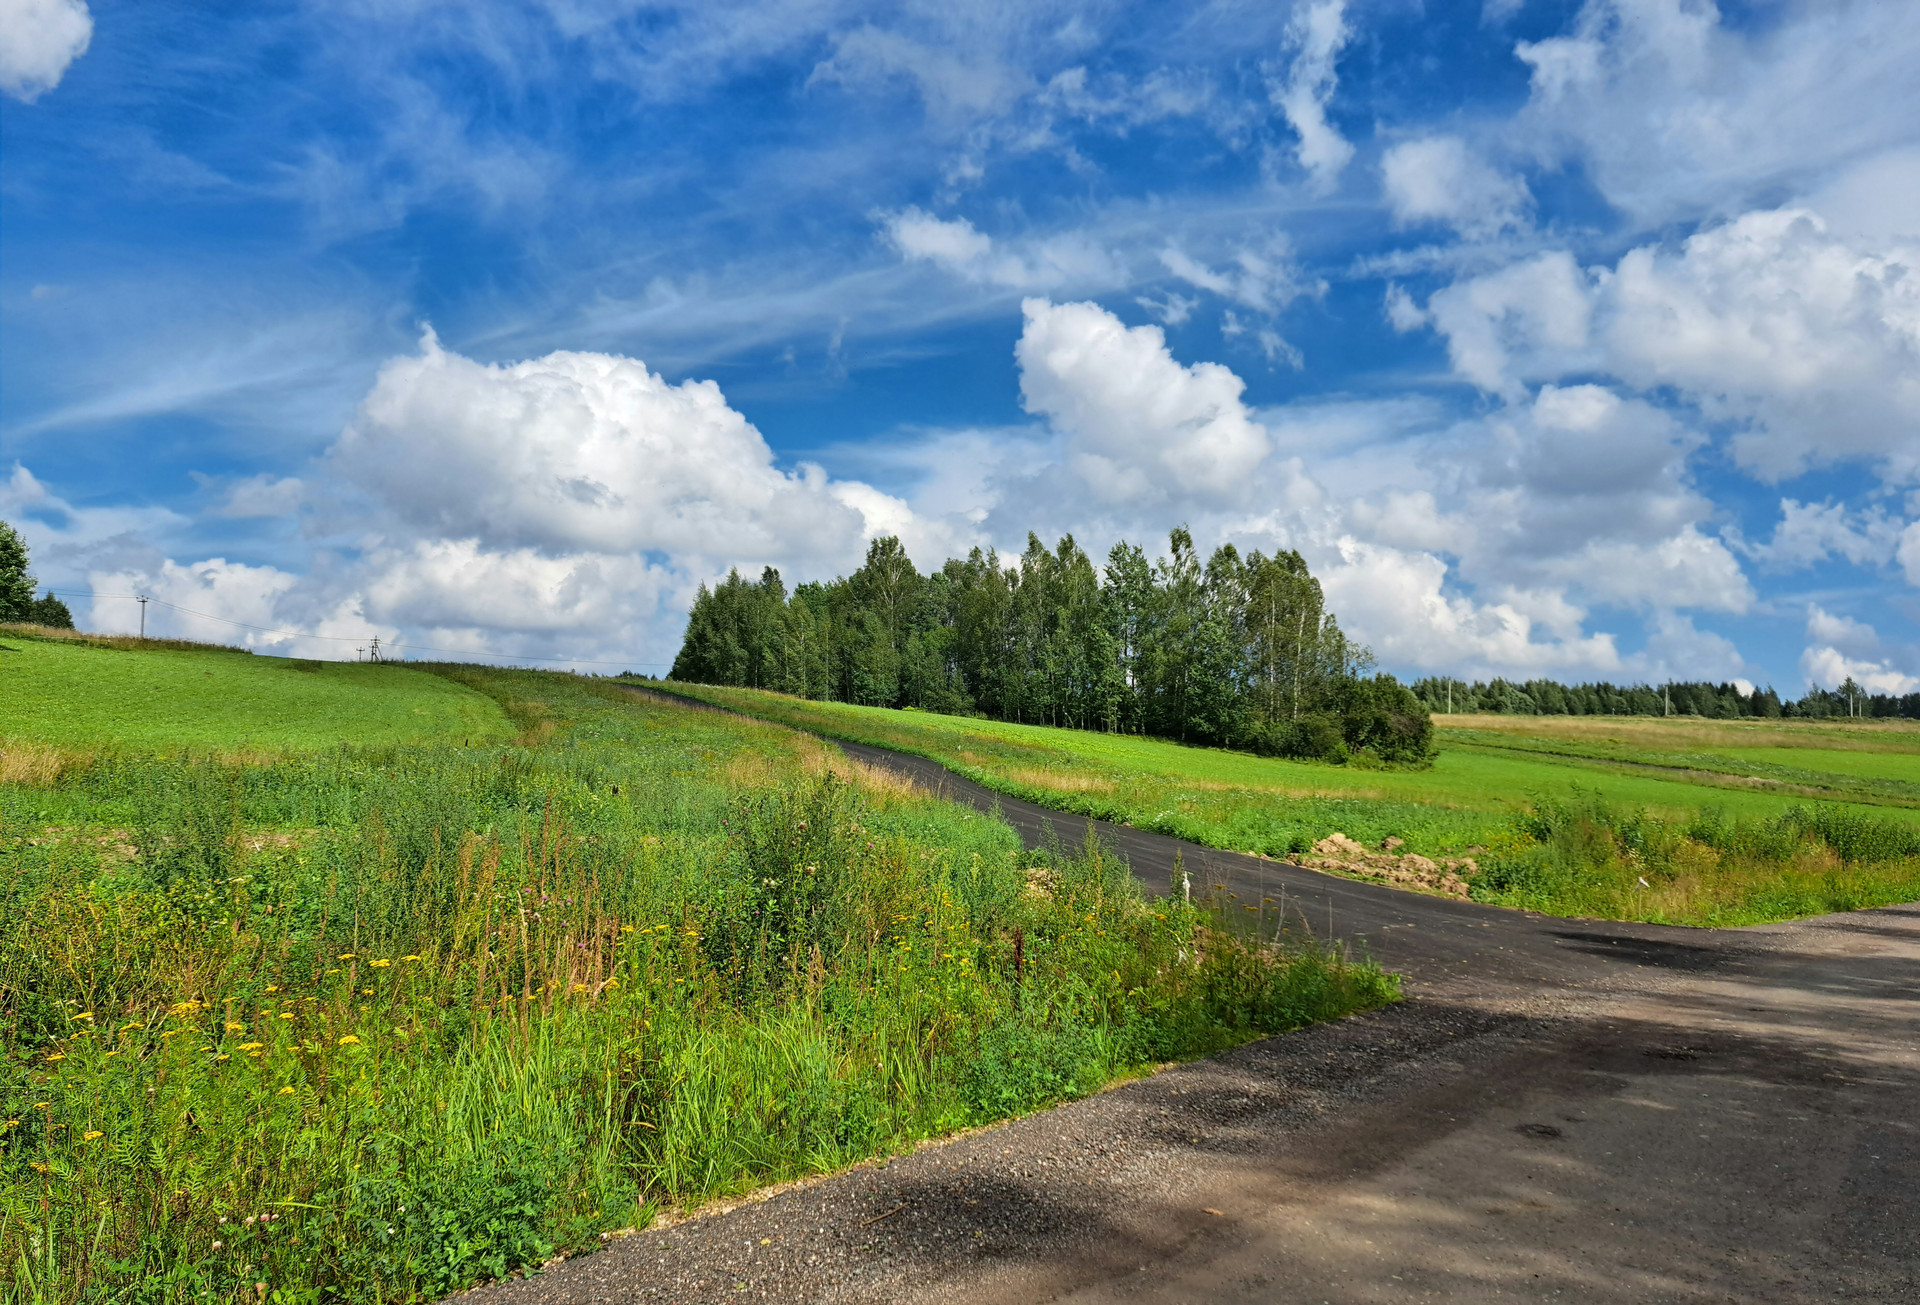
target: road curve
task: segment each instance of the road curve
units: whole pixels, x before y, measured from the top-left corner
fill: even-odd
[[[1242,895],[1278,896],[1407,977],[1408,1000],[1386,1009],[1272,1038],[1010,1123],[615,1241],[605,1251],[470,1294],[476,1303],[607,1305],[660,1301],[993,1302],[1315,1302],[1338,1305],[1455,1301],[1822,1305],[1831,1301],[1920,1302],[1920,903],[1737,931],[1686,930],[1547,917],[1376,887],[1113,825],[1095,825],[1151,889],[1164,890],[1176,850],[1197,878]],[[1078,842],[1087,822],[993,794],[920,758],[847,744],[849,755],[903,772],[952,798],[999,810],[1030,842]]]

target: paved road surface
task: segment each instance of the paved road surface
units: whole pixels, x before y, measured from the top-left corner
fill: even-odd
[[[474,1292],[476,1299],[522,1302],[710,1301],[1313,1302],[1365,1305],[1423,1301],[1920,1302],[1920,905],[1752,929],[1697,931],[1536,916],[1376,887],[1119,827],[1101,827],[1149,886],[1164,891],[1176,849],[1198,882],[1285,900],[1406,977],[1409,1000],[1393,1008],[1250,1045],[1042,1114],[616,1243],[532,1279]],[[998,807],[1029,841],[1079,842],[1087,822],[983,791],[922,759],[846,745],[860,759],[901,769],[953,798]]]

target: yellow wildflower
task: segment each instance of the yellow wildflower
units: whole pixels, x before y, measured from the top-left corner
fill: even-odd
[[[269,994],[279,991],[279,987],[276,985],[269,985],[265,988],[265,992]]]
[[[289,1085],[290,1086],[285,1086],[279,1090],[278,1095],[289,1095],[295,1093],[295,1088]]]
[[[70,1018],[77,1020],[83,1020],[90,1021],[94,1019],[94,1014],[90,1011],[73,1014]]]
[[[631,925],[622,925],[620,931],[622,933],[630,933],[635,931],[635,926]]]
[[[392,962],[388,959],[383,958],[381,959],[376,959],[370,962],[371,968],[386,968],[391,966]]]
[[[89,1141],[104,1135],[100,1130],[88,1130],[83,1135],[83,1141]]]
[[[227,1022],[223,1025],[226,1031],[233,1032],[244,1031],[244,1025],[232,1022]]]
[[[136,1021],[131,1021],[121,1027],[119,1031],[124,1032],[129,1030],[142,1029],[146,1027],[143,1023]]]
[[[216,1056],[216,1062],[230,1059],[230,1054],[223,1054]]]
[[[356,955],[355,953],[345,953],[337,956],[337,960],[345,960],[354,959]]]
[[[420,956],[416,954],[410,954],[400,958],[404,961],[417,961],[422,960]]]
[[[294,1018],[294,1012],[286,1012],[280,1014],[277,1018],[284,1020],[289,1020]]]
[[[251,1051],[260,1049],[265,1045],[261,1042],[257,1041],[252,1041],[246,1043],[240,1044],[239,1049],[243,1051]]]
[[[66,1059],[66,1054],[57,1052],[48,1054],[46,1058],[47,1062],[57,1062]]]
[[[361,1040],[355,1035],[348,1034],[338,1039],[338,1045],[342,1046],[359,1044]]]

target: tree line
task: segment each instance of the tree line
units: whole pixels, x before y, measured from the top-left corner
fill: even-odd
[[[19,623],[69,629],[74,625],[69,608],[51,592],[35,599],[36,581],[30,570],[30,555],[25,541],[10,523],[0,519],[0,623]]]
[[[1835,689],[1811,688],[1799,699],[1784,698],[1771,687],[1744,690],[1734,683],[1671,682],[1657,686],[1647,684],[1619,685],[1603,682],[1568,685],[1549,680],[1510,681],[1498,678],[1484,683],[1441,677],[1416,680],[1411,690],[1430,711],[1557,715],[1623,715],[1694,716],[1715,719],[1756,718],[1920,718],[1920,692],[1901,695],[1868,693],[1850,677]]]
[[[788,588],[770,566],[754,581],[732,571],[718,586],[700,588],[670,677],[684,681],[776,690],[804,697],[1105,731],[1130,732],[1290,756],[1420,764],[1432,756],[1428,710],[1390,675],[1373,675],[1370,651],[1346,637],[1299,552],[1242,553],[1229,542],[1202,560],[1184,526],[1170,535],[1168,555],[1151,561],[1140,547],[1122,541],[1097,565],[1069,534],[1049,550],[1035,534],[1016,560],[977,548],[923,576],[894,536],[873,540],[863,565],[850,576]]]

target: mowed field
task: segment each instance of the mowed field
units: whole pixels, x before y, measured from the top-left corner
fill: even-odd
[[[65,747],[192,748],[272,752],[335,746],[419,743],[429,740],[478,743],[512,737],[514,730],[498,702],[442,677],[392,664],[320,662],[256,656],[238,650],[132,649],[76,639],[41,639],[0,631],[0,742]]]
[[[1099,854],[1029,854],[1006,825],[916,791],[789,728],[650,701],[604,680],[468,666],[295,668],[216,650],[127,651],[61,644],[1,653],[0,741],[0,759],[0,1278],[10,1299],[245,1302],[418,1301],[536,1265],[678,1207],[839,1166],[1098,1089],[1118,1076],[1396,999],[1394,979],[1309,940],[1281,949],[1217,931],[1201,909],[1145,899],[1123,866]],[[192,714],[171,698],[204,679]],[[60,728],[51,695],[86,734]]]
[[[1299,853],[1335,830],[1375,847],[1390,837],[1427,856],[1473,855],[1486,871],[1472,882],[1477,898],[1543,910],[1687,923],[1739,923],[1920,898],[1920,726],[1913,723],[1781,722],[1734,723],[1637,718],[1437,716],[1440,755],[1430,770],[1369,770],[1192,747],[1161,740],[809,701],[758,691],[673,684],[672,691],[827,735],[924,755],[998,791],[1067,811],[1156,830],[1215,847],[1280,857]]]

